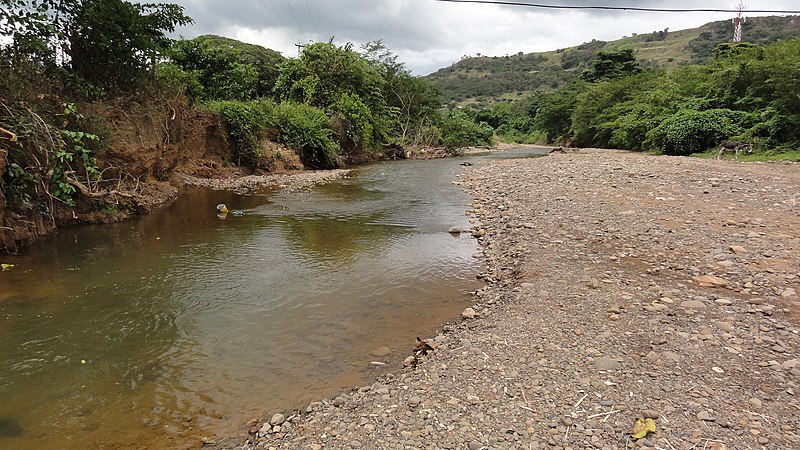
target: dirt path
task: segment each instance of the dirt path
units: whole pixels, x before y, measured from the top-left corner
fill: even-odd
[[[441,449],[628,448],[695,449],[796,448],[800,438],[800,301],[800,164],[746,164],[593,150],[534,159],[491,162],[477,167],[461,182],[475,194],[474,211],[481,224],[473,230],[484,250],[486,270],[480,275],[488,284],[476,294],[476,305],[429,342],[436,348],[415,365],[366,387],[310,405],[302,415],[277,414],[238,436],[239,448],[382,449]],[[656,431],[640,439],[630,435],[637,418],[653,418]]]

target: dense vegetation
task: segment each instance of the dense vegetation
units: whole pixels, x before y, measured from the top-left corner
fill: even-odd
[[[380,40],[357,48],[328,41],[306,45],[298,58],[285,58],[275,51],[213,35],[174,42],[165,35],[192,21],[177,4],[136,4],[123,0],[0,0],[0,154],[0,219],[5,208],[52,220],[55,213],[74,218],[72,208],[101,209],[105,194],[128,181],[143,181],[103,161],[117,125],[101,114],[88,114],[96,105],[116,102],[146,109],[148,104],[166,103],[173,117],[162,125],[166,141],[156,143],[156,151],[170,140],[169,122],[181,111],[184,116],[204,114],[216,117],[230,134],[235,151],[228,162],[257,168],[268,147],[264,142],[276,142],[295,152],[307,168],[331,168],[424,146],[440,146],[455,152],[460,147],[490,145],[497,136],[510,142],[558,143],[688,154],[709,149],[723,139],[748,140],[759,150],[780,151],[800,146],[800,38],[786,39],[798,31],[794,18],[758,18],[749,21],[745,32],[769,45],[720,43],[728,25],[712,24],[696,32],[672,32],[665,30],[610,43],[595,41],[573,48],[544,54],[470,58],[427,78],[415,77]],[[664,53],[673,40],[692,50],[681,65],[639,57],[659,45]],[[479,95],[486,101],[474,108],[456,107],[456,101]],[[448,90],[449,108],[444,108],[434,83]],[[153,177],[168,177],[169,166]],[[504,101],[497,101],[498,92],[505,92]],[[635,41],[640,47],[620,46]]]
[[[103,165],[102,152],[107,149],[114,130],[107,116],[83,113],[99,104],[162,105],[166,99],[174,120],[178,111],[199,110],[215,114],[230,132],[236,152],[229,162],[253,167],[265,153],[264,141],[276,141],[296,152],[307,168],[331,168],[380,156],[385,148],[399,149],[428,146],[446,146],[451,152],[464,145],[489,145],[494,131],[463,114],[441,112],[439,95],[429,82],[414,76],[380,40],[356,49],[351,44],[337,45],[332,41],[306,45],[298,58],[288,59],[273,50],[214,35],[175,41],[165,36],[179,26],[193,22],[178,4],[140,4],[122,0],[0,0],[0,153],[2,182],[0,212],[6,207],[23,212],[38,209],[49,219],[53,210],[68,211],[82,198],[91,202],[83,208],[103,207],[99,185],[111,186],[126,176],[119,168]],[[164,126],[166,143],[170,137],[167,122]]]
[[[483,107],[499,101],[516,101],[536,91],[547,91],[554,90],[577,78],[592,65],[599,52],[616,52],[630,48],[642,66],[648,68],[673,68],[689,64],[703,64],[709,62],[717,45],[731,41],[734,26],[729,20],[710,23],[698,28],[678,31],[661,30],[646,34],[635,35],[608,42],[594,40],[578,46],[549,52],[495,56],[478,55],[473,57],[464,57],[461,61],[426,76],[442,94],[446,103],[451,106],[462,106]],[[744,36],[748,42],[761,45],[787,40],[800,35],[800,20],[795,16],[783,17],[751,17],[744,24]]]
[[[474,114],[492,125],[497,133],[512,141],[545,141],[579,146],[647,150],[676,155],[685,155],[705,151],[718,145],[721,140],[733,139],[751,142],[760,151],[777,151],[796,150],[800,144],[800,37],[764,46],[746,43],[738,44],[726,43],[716,46],[712,60],[705,64],[688,65],[669,70],[652,68],[643,70],[636,62],[631,51],[600,52],[591,69],[559,90],[537,93],[514,103],[499,102]]]

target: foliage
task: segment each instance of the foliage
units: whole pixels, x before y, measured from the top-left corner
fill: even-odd
[[[371,149],[375,147],[375,138],[372,125],[375,121],[370,110],[358,95],[352,94],[344,93],[336,103],[330,107],[334,119],[341,124],[340,128],[341,132],[339,138],[339,143],[353,154],[358,149]]]
[[[231,100],[244,101],[251,100],[256,96],[259,76],[258,70],[254,66],[240,62],[240,55],[238,51],[232,48],[224,46],[215,46],[201,39],[176,41],[169,55],[174,65],[186,74],[182,75],[168,65],[161,69],[163,74],[169,73],[172,77],[185,79],[186,93],[192,98],[199,100]]]
[[[278,141],[299,151],[303,164],[309,167],[320,169],[333,168],[338,166],[339,146],[332,136],[332,132],[328,125],[328,116],[319,108],[306,104],[287,101],[277,105],[269,118],[269,123],[277,132]]]
[[[397,57],[380,40],[368,43],[362,46],[361,54],[382,76],[384,80],[383,94],[386,104],[385,116],[387,131],[395,136],[395,140],[403,145],[412,144],[421,140],[426,133],[426,123],[436,112],[440,105],[439,93],[428,81],[418,77],[414,77],[404,64],[397,61]]]
[[[257,45],[245,43],[237,40],[225,37],[213,35],[202,35],[193,40],[212,48],[221,48],[230,50],[238,55],[238,63],[253,67],[257,74],[255,86],[255,97],[259,98],[268,97],[272,97],[274,86],[279,74],[279,67],[286,59],[277,51]]]
[[[238,101],[219,101],[208,103],[207,107],[212,111],[222,116],[227,123],[234,142],[237,164],[255,165],[256,160],[260,153],[260,142],[261,136],[269,124],[269,117],[274,107],[272,103],[265,101],[242,102]]]
[[[70,57],[70,63],[75,74],[84,79],[99,86],[122,90],[127,90],[137,85],[147,73],[149,68],[154,68],[158,58],[169,48],[171,41],[163,33],[174,31],[176,26],[191,23],[191,19],[183,14],[183,7],[173,4],[134,4],[121,0],[83,0],[73,12],[71,23],[67,29],[69,44],[67,52]]]
[[[696,111],[683,109],[666,119],[648,134],[648,140],[645,144],[671,155],[688,155],[702,151],[717,145],[721,141],[741,134],[744,130],[741,124],[747,121],[746,113],[724,109],[717,109],[705,111]]]
[[[750,17],[743,25],[743,34],[747,42],[762,46],[791,39],[800,34],[800,24],[795,16],[771,16],[767,17]],[[711,59],[716,48],[721,44],[730,42],[734,31],[734,25],[730,20],[709,23],[698,36],[689,42],[688,47],[691,51],[693,62],[704,63]]]
[[[593,82],[624,77],[636,74],[642,70],[631,49],[623,49],[623,50],[612,52],[599,51],[594,61],[592,69],[583,72],[581,78],[587,81]]]
[[[171,40],[164,35],[174,31],[176,26],[192,23],[192,19],[183,14],[183,7],[173,4],[142,4],[119,0],[3,0],[3,12],[0,18],[0,37],[10,39],[10,43],[2,49],[3,56],[18,62],[26,61],[43,70],[59,69],[101,88],[114,91],[134,88],[145,79],[148,72],[169,46]]]
[[[442,143],[448,150],[454,150],[462,147],[473,146],[488,146],[492,144],[493,134],[493,128],[484,122],[476,123],[466,110],[457,109],[452,110],[441,119],[440,127],[442,132]]]
[[[348,123],[345,128],[365,130],[369,129],[372,136],[365,136],[357,142],[356,151],[369,150],[371,144],[382,141],[390,128],[391,110],[387,104],[384,94],[385,79],[382,73],[364,57],[353,50],[351,43],[338,48],[331,42],[326,43],[316,43],[306,46],[299,58],[286,61],[281,67],[281,71],[275,86],[275,92],[281,100],[308,104],[332,113],[342,108],[361,111],[354,118],[362,123]],[[338,119],[348,121],[347,114],[340,114]]]
[[[61,128],[46,123],[40,116],[24,106],[4,105],[6,114],[0,117],[0,126],[16,130],[18,142],[11,146],[8,156],[9,169],[3,176],[3,188],[11,206],[26,208],[33,199],[34,193],[46,195],[50,199],[59,201],[70,207],[74,207],[78,184],[90,188],[100,180],[101,173],[90,145],[98,140],[98,136],[80,129],[83,116],[77,113],[74,104],[65,104],[61,113],[56,116],[61,124]]]
[[[549,142],[566,142],[570,140],[570,132],[573,112],[577,106],[577,96],[584,86],[584,82],[575,82],[555,92],[542,94],[539,100],[538,106],[534,120],[536,127],[545,133]]]

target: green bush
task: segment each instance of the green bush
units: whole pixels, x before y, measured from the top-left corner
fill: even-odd
[[[339,145],[332,137],[332,131],[328,125],[328,118],[323,110],[306,104],[285,101],[276,106],[269,118],[269,125],[276,130],[278,141],[299,151],[303,164],[310,167],[320,169],[339,167]]]
[[[274,106],[270,101],[262,100],[253,102],[223,101],[211,102],[206,105],[210,110],[222,116],[228,124],[231,135],[234,139],[235,155],[238,164],[254,165],[260,152],[260,140],[261,136],[269,124],[269,115]]]
[[[454,150],[462,147],[475,146],[487,146],[491,145],[494,132],[491,126],[483,122],[477,123],[463,110],[457,109],[451,111],[443,117],[441,122],[442,140],[442,144],[449,150]]]
[[[715,109],[706,111],[681,110],[665,120],[648,134],[648,140],[646,144],[651,148],[666,154],[675,155],[688,155],[706,150],[717,145],[720,141],[732,138],[743,133],[748,120],[748,114],[743,112],[724,109]]]
[[[337,119],[343,122],[342,133],[340,137],[340,142],[345,141],[349,149],[354,151],[374,148],[373,124],[374,120],[372,113],[369,108],[358,95],[354,94],[344,93],[334,105],[330,108]]]

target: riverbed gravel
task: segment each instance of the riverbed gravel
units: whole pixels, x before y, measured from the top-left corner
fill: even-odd
[[[326,183],[344,177],[350,172],[346,169],[335,169],[337,170],[297,171],[286,173],[259,175],[244,175],[233,172],[220,177],[200,177],[189,175],[180,175],[180,180],[186,185],[210,188],[213,189],[231,191],[244,194],[267,187],[274,187],[289,190],[303,190],[318,184]]]
[[[584,150],[538,158],[477,163],[459,182],[474,195],[472,235],[481,245],[486,266],[478,276],[487,284],[475,293],[475,305],[427,340],[434,350],[412,357],[414,342],[410,340],[406,366],[366,386],[309,404],[302,412],[282,411],[243,426],[240,436],[208,446],[243,449],[635,449],[791,449],[800,447],[800,328],[800,168],[797,164],[747,163],[646,155],[619,151]],[[633,436],[636,420],[652,419],[656,430]]]

